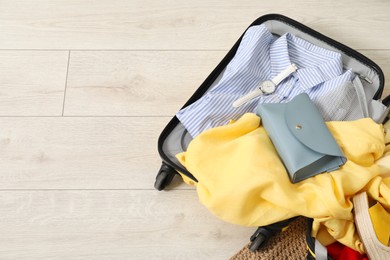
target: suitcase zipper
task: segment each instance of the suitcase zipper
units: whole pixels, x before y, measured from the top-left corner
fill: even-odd
[[[360,74],[358,74],[359,78],[362,79],[371,84],[374,82],[367,77],[367,76]]]

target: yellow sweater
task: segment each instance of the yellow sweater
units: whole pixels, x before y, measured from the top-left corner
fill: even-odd
[[[264,129],[260,124],[260,119],[256,114],[248,113],[243,116],[237,121],[228,125],[208,130],[202,133],[191,142],[186,152],[176,155],[180,162],[198,179],[197,190],[200,201],[215,215],[225,221],[236,224],[248,226],[263,226],[296,216],[301,215],[314,218],[313,233],[322,244],[327,245],[336,240],[358,251],[363,252],[363,246],[356,233],[353,220],[351,196],[361,191],[367,191],[370,196],[381,203],[386,209],[390,211],[390,176],[384,179],[380,175],[390,173],[390,154],[387,160],[383,159],[381,164],[375,162],[385,153],[385,139],[383,126],[375,123],[370,119],[365,119],[349,122],[328,122],[327,125],[348,160],[342,168],[334,172],[321,174],[295,184],[291,184],[287,173],[276,151]]]

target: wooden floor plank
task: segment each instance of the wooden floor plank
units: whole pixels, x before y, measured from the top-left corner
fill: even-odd
[[[71,55],[64,115],[72,116],[172,116],[179,110],[225,55],[225,51],[152,51],[148,52],[134,51],[72,51]],[[385,74],[385,78],[390,78],[390,50],[363,50],[361,52],[376,62],[381,67]]]
[[[222,0],[208,1],[176,1],[166,0],[162,1],[144,0],[100,0],[91,2],[76,0],[57,0],[53,1],[41,0],[34,1],[12,0],[14,1],[0,1],[0,49],[166,49],[173,50],[184,49],[188,50],[199,49],[228,49],[251,22],[260,16],[269,13],[281,13],[297,20],[327,35],[355,48],[376,49],[388,48],[390,4],[382,0],[362,1],[358,2],[351,0],[341,1],[337,0],[309,2],[301,1],[266,0],[261,2],[252,0],[245,1],[235,0],[227,2]]]
[[[157,51],[143,52],[121,51],[72,51],[71,55],[64,114],[68,116],[93,116],[97,115],[112,116],[173,116],[184,104],[224,56],[226,52],[220,51]]]
[[[0,189],[153,189],[154,179],[161,165],[161,160],[157,150],[157,141],[158,137],[170,118],[129,118],[125,117],[113,118],[102,117],[92,118],[45,117],[0,118]],[[187,185],[176,183],[174,187],[188,189]]]
[[[210,213],[198,201],[196,191],[172,191],[168,192],[146,191],[130,191],[8,191],[0,191],[0,228],[2,234],[0,238],[0,253],[1,259],[162,259],[227,259],[247,243],[255,228],[240,227],[226,223],[218,219]]]
[[[0,51],[0,116],[60,116],[62,113],[68,61],[68,51]]]

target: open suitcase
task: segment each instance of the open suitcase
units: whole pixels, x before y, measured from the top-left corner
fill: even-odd
[[[384,76],[380,67],[368,58],[356,51],[302,24],[294,20],[279,14],[269,14],[260,17],[253,22],[248,28],[252,26],[264,24],[272,34],[279,36],[289,32],[307,41],[323,48],[341,53],[344,68],[350,68],[360,78],[363,85],[366,97],[375,100],[380,100],[384,86]],[[186,150],[187,146],[192,139],[185,128],[177,118],[173,117],[161,134],[158,141],[158,150],[163,162],[161,167],[156,177],[154,187],[158,190],[163,190],[169,185],[175,175],[179,172],[197,183],[196,178],[176,159],[175,155]],[[244,34],[243,34],[223,59],[205,80],[185,104],[183,108],[193,103],[201,97],[218,82],[226,67],[233,58],[239,46]],[[251,238],[252,244],[251,250],[256,250],[264,240],[264,236],[259,236],[261,231],[259,228]],[[381,123],[387,118],[388,108],[381,118]],[[390,98],[387,98],[382,101],[386,106],[390,103]],[[270,228],[275,230],[279,230],[280,226]]]

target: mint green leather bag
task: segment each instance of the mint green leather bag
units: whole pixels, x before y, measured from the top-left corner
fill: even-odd
[[[257,114],[261,117],[262,123],[274,145],[290,176],[291,181],[295,183],[320,173],[333,171],[337,169],[346,162],[346,158],[328,129],[319,111],[307,94],[303,93],[293,98],[289,103],[263,103],[258,105],[257,110]]]

